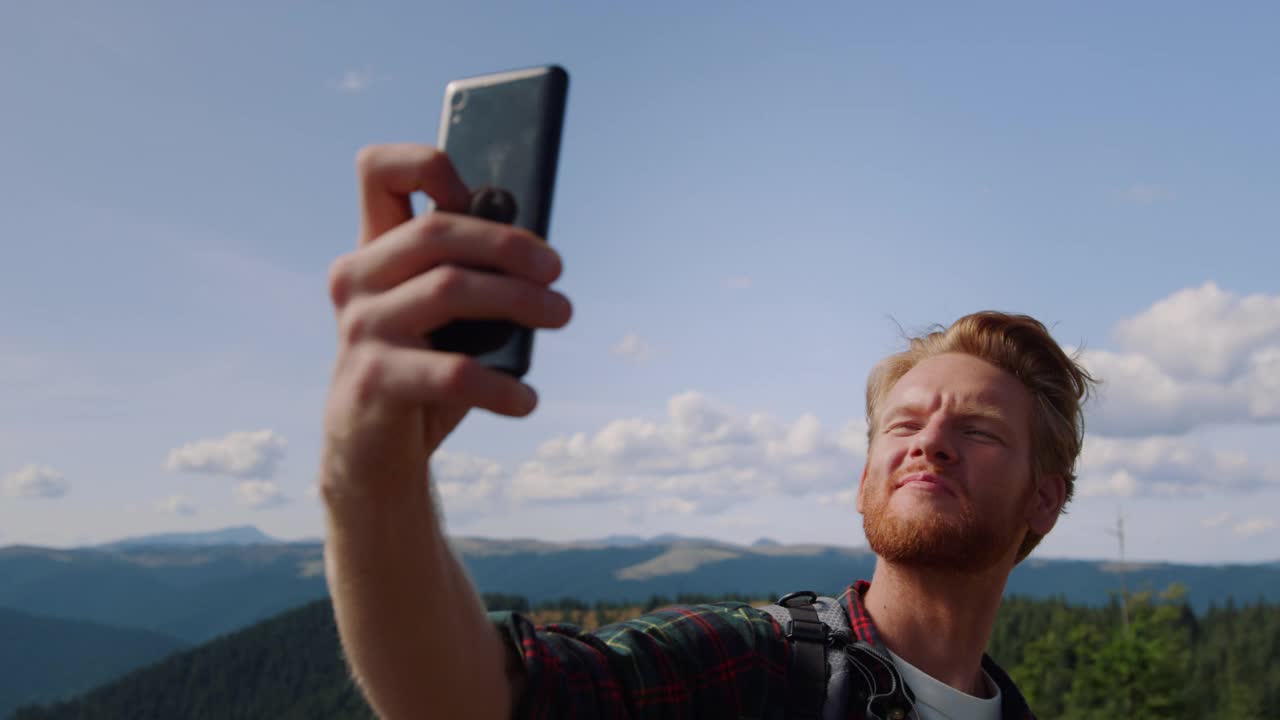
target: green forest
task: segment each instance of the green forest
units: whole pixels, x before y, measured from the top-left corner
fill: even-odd
[[[1194,718],[1198,720],[1280,718],[1280,604],[1262,602],[1216,606],[1197,617],[1176,585],[1160,594],[1132,594],[1103,607],[1073,605],[1061,600],[1010,598],[1004,604],[989,647],[989,653],[1013,675],[1043,720],[1098,718]],[[194,720],[237,718],[373,718],[343,667],[330,604],[324,599],[135,672],[76,699],[54,705],[19,709],[11,720],[56,720],[111,718],[187,718]],[[567,622],[591,628],[672,603],[693,604],[728,600],[763,601],[735,596],[682,595],[672,598],[654,597],[641,604],[586,603],[570,598],[532,606],[519,595],[486,595],[489,608],[528,612],[538,623]]]

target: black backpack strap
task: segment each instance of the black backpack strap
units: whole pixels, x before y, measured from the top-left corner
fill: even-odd
[[[791,660],[788,672],[790,690],[787,716],[788,720],[821,720],[823,706],[826,699],[828,674],[827,650],[830,628],[821,621],[813,605],[817,601],[818,595],[811,591],[800,591],[786,594],[776,603],[789,613],[790,619],[782,623],[783,630],[791,646]]]

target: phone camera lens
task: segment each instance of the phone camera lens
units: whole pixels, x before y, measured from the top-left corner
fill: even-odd
[[[451,96],[451,108],[455,111],[460,111],[465,107],[468,97],[468,92],[465,90],[460,90]]]

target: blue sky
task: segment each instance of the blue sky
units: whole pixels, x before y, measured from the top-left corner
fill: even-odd
[[[576,302],[570,327],[537,335],[531,381],[543,398],[538,412],[522,421],[473,414],[447,443],[436,467],[451,532],[556,539],[677,532],[748,542],[758,537],[855,545],[865,542],[848,496],[860,471],[864,380],[875,360],[901,347],[897,324],[911,331],[983,308],[1030,313],[1049,324],[1108,384],[1090,414],[1078,499],[1039,552],[1048,557],[1108,557],[1115,549],[1105,530],[1123,508],[1131,557],[1202,562],[1252,562],[1280,557],[1280,250],[1280,94],[1274,81],[1280,11],[1265,2],[1217,8],[1187,3],[938,5],[920,10],[851,5],[473,3],[318,4],[11,3],[0,9],[0,228],[6,241],[0,285],[0,544],[76,545],[135,534],[253,524],[284,539],[320,536],[323,513],[313,494],[324,394],[335,346],[324,273],[355,240],[354,152],[369,142],[434,141],[444,84],[455,77],[557,61],[571,72],[570,104],[550,239],[566,260],[560,288]]]

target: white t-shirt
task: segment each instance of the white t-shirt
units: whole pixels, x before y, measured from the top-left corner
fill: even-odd
[[[889,650],[891,657],[901,675],[914,694],[916,710],[921,720],[1001,720],[1001,695],[998,687],[984,670],[983,676],[994,697],[987,699],[979,698],[960,691],[936,679],[908,663]]]

